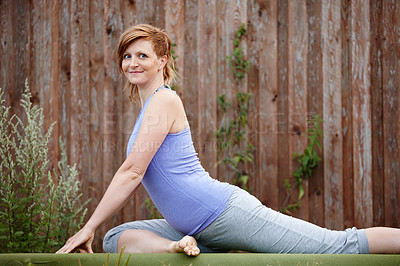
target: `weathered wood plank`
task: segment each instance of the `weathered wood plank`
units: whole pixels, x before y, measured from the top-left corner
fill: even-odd
[[[382,0],[370,1],[371,41],[371,48],[370,52],[371,62],[371,103],[372,121],[372,166],[373,188],[373,226],[384,226],[385,210],[384,201],[385,197],[384,190],[384,142],[383,127],[384,123],[383,118],[383,103],[382,70],[382,48],[383,17]]]
[[[198,52],[198,45],[197,41],[198,31],[197,33],[198,25],[198,12],[197,1],[185,1],[184,20],[184,41],[183,45],[184,51],[184,57],[183,61],[184,67],[183,86],[185,91],[185,95],[190,95],[190,97],[185,96],[184,103],[191,130],[193,140],[197,153],[199,150],[199,140],[198,136],[199,122],[197,118],[197,110],[198,102],[197,98],[198,88],[198,66],[197,62]]]
[[[165,10],[166,5],[165,0],[155,0],[151,1],[143,1],[145,2],[149,2],[150,4],[150,8],[148,12],[148,13],[153,15],[152,22],[153,25],[163,29],[165,29],[166,22],[165,24],[166,17],[170,14],[167,14]]]
[[[184,0],[167,0],[165,10],[165,17],[169,18],[165,20],[165,28],[170,37],[172,42],[177,45],[173,48],[174,56],[176,56],[175,63],[175,67],[181,76],[181,77],[185,77],[184,58],[184,28],[185,4]],[[174,86],[182,100],[185,101],[185,89],[182,85],[182,80],[179,76],[177,80],[174,85]]]
[[[343,188],[342,177],[342,162],[341,158],[343,151],[342,152],[341,111],[342,106],[341,99],[341,51],[340,24],[334,22],[340,19],[340,4],[336,1],[324,1],[322,11],[322,40],[323,38],[322,49],[323,100],[324,134],[324,166],[325,216],[330,218],[325,220],[325,225],[332,229],[341,229],[343,226],[343,196],[342,192]]]
[[[217,55],[216,26],[216,2],[200,2],[198,8],[198,21],[199,19],[197,44],[198,52],[197,60],[198,68],[198,94],[197,92],[198,107],[196,116],[199,122],[199,126],[198,130],[200,147],[198,148],[199,157],[205,169],[214,177],[217,175],[215,165],[217,160],[215,151],[216,141],[215,133],[216,129],[217,107],[216,91],[217,85],[217,78],[215,73],[217,73],[217,62],[215,59]]]
[[[351,32],[352,48],[352,67],[351,71],[352,79],[353,113],[353,153],[354,183],[354,218],[355,225],[359,227],[372,226],[372,212],[373,208],[372,201],[372,169],[371,116],[371,109],[370,58],[370,23],[369,19],[370,15],[369,4],[367,1],[355,1],[351,3],[351,14],[352,28]]]
[[[278,62],[278,111],[277,115],[278,125],[278,162],[279,188],[279,204],[280,208],[285,207],[286,203],[287,194],[285,186],[285,179],[291,179],[291,173],[288,164],[291,159],[291,155],[289,153],[289,145],[288,138],[289,134],[288,117],[288,66],[287,64],[289,59],[288,48],[288,0],[281,1],[278,1]]]
[[[15,65],[15,72],[7,72],[7,78],[15,79],[10,81],[16,87],[10,87],[10,89],[15,90],[18,101],[12,101],[10,106],[19,108],[19,100],[25,88],[25,80],[28,79],[29,85],[35,79],[30,70],[31,70],[32,58],[30,58],[30,41],[31,15],[31,3],[25,5],[24,1],[12,1],[14,11],[9,15],[11,15],[10,19],[12,27],[12,32],[9,32],[12,38],[12,42],[8,42],[12,50],[10,54],[7,54],[10,56],[8,60],[12,62],[11,64]],[[40,103],[36,99],[36,104]],[[15,44],[12,47],[11,44]],[[23,60],[19,59],[23,58]]]
[[[155,24],[154,17],[155,8],[157,8],[153,6],[153,1],[135,1],[134,4],[136,5],[136,9],[137,11],[135,17],[135,24],[151,24],[154,26],[158,27],[162,27],[162,25]],[[161,13],[164,14],[164,12]]]
[[[230,69],[227,57],[231,55],[233,50],[233,40],[235,33],[235,25],[231,13],[233,9],[231,6],[233,1],[221,1],[218,3],[217,14],[217,54],[216,52],[217,60],[217,82],[216,93],[217,97],[224,94],[226,95],[226,101],[232,102],[234,91],[238,89],[233,82],[233,74]],[[217,167],[217,176],[214,177],[227,182],[231,182],[235,176],[235,173],[230,168],[223,164],[219,164]],[[225,127],[232,117],[227,114],[226,115],[217,103],[217,112],[216,129],[220,129],[222,125]],[[225,157],[225,153],[221,153],[220,158],[218,158],[218,149],[216,149],[217,156],[217,160],[220,160]],[[229,23],[226,21],[230,20]]]
[[[104,75],[105,71],[104,62],[104,36],[105,32],[104,23],[104,1],[98,0],[94,0],[89,3],[89,34],[89,65],[90,69],[88,85],[89,91],[89,112],[87,117],[87,121],[89,128],[89,143],[84,147],[83,151],[88,157],[88,164],[89,172],[87,176],[86,193],[91,199],[88,209],[93,211],[101,200],[104,191],[103,174],[103,144],[102,136],[104,131],[103,109],[104,89]],[[105,230],[103,225],[97,232],[99,237],[95,238],[95,246],[100,250],[102,240]]]
[[[250,67],[248,74],[247,83],[248,91],[251,95],[252,99],[249,108],[249,140],[255,147],[259,147],[259,141],[260,135],[266,132],[259,132],[259,122],[268,120],[265,113],[260,120],[258,117],[260,101],[258,96],[259,94],[260,70],[259,62],[260,58],[259,47],[259,42],[258,38],[260,25],[263,25],[258,12],[263,12],[259,4],[254,1],[249,1],[247,12],[248,19],[247,26],[247,57]],[[254,156],[254,165],[255,171],[250,175],[249,182],[250,191],[261,201],[269,206],[267,201],[262,194],[262,189],[258,185],[260,173],[261,173],[260,168],[264,163],[263,159],[260,155],[263,151],[261,147],[253,152]],[[278,200],[277,193],[276,195],[276,200]],[[222,28],[224,23],[222,22]]]
[[[323,117],[323,89],[323,66],[322,68],[323,56],[322,45],[323,41],[322,34],[323,30],[321,25],[322,21],[322,2],[318,0],[307,0],[308,10],[308,52],[308,70],[307,68],[308,76],[308,116],[310,117],[315,114],[317,114]],[[315,224],[324,225],[324,199],[325,195],[324,190],[324,160],[322,160],[319,167],[314,170],[309,182],[309,221]],[[323,144],[323,137],[321,140],[322,149],[324,149]],[[318,151],[322,158],[324,158],[323,153]]]
[[[278,1],[272,1],[267,3],[253,3],[250,5],[254,10],[253,16],[248,16],[255,19],[253,29],[256,47],[249,47],[249,53],[254,51],[257,62],[250,62],[257,65],[253,68],[260,70],[256,72],[258,82],[256,90],[256,94],[252,95],[256,106],[257,116],[250,119],[258,125],[253,130],[256,135],[258,149],[256,149],[257,169],[256,195],[263,203],[272,208],[279,209],[278,184],[278,130],[277,126],[278,110],[278,14]],[[253,54],[248,57],[253,59]],[[252,87],[249,81],[249,89]]]
[[[70,46],[71,38],[71,27],[70,23],[71,11],[71,1],[65,0],[59,2],[59,22],[60,27],[59,36],[59,49],[58,58],[59,64],[58,66],[59,80],[58,84],[59,88],[59,94],[58,98],[59,104],[59,109],[57,127],[58,125],[59,134],[66,145],[68,157],[71,163],[71,155],[70,140],[69,136],[70,132],[70,123],[71,95],[70,97],[71,89],[71,44]]]
[[[73,106],[70,111],[71,114],[70,119],[70,137],[71,161],[76,164],[82,178],[88,176],[88,158],[82,148],[89,145],[88,136],[88,124],[86,118],[88,115],[87,110],[89,110],[88,105],[89,93],[89,48],[88,43],[85,38],[89,33],[89,28],[86,26],[89,24],[88,15],[88,5],[75,2],[72,2],[71,7],[71,19],[70,21],[71,31],[71,93],[70,97],[71,106]]]
[[[343,193],[344,207],[343,211],[344,215],[344,227],[348,228],[354,226],[354,213],[353,184],[353,142],[352,112],[353,108],[352,104],[351,79],[351,51],[352,43],[350,39],[351,35],[351,10],[349,2],[341,2],[341,34],[340,38],[342,39],[342,85],[341,83],[342,91],[342,116],[343,154],[342,164],[343,170]]]
[[[40,87],[33,89],[39,91],[40,104],[45,115],[44,120],[44,126],[46,130],[57,118],[58,107],[54,100],[58,101],[57,92],[53,90],[52,85],[53,83],[52,78],[58,75],[57,70],[53,70],[52,65],[57,63],[57,57],[54,56],[58,54],[57,43],[59,41],[52,38],[58,34],[55,31],[53,34],[53,26],[58,32],[58,18],[53,19],[52,11],[59,11],[55,9],[56,3],[49,1],[41,1],[41,5],[37,6],[40,11],[40,17],[41,21],[40,25],[32,25],[40,29],[39,34],[36,39],[41,45],[38,61],[35,64],[39,63],[40,69],[39,68],[40,74],[38,75],[40,82]],[[49,141],[49,150],[48,154],[51,165],[57,166],[54,158],[58,156],[55,153],[55,147],[58,151],[58,138],[54,134],[54,130],[58,128],[55,127]],[[53,96],[53,92],[56,92],[55,98]]]
[[[42,79],[40,71],[42,64],[41,55],[43,52],[42,39],[40,34],[41,24],[42,23],[41,16],[41,3],[42,2],[38,1],[34,3],[32,1],[31,12],[31,22],[30,33],[32,45],[30,51],[30,66],[31,66],[30,70],[32,77],[29,81],[29,85],[31,89],[32,96],[32,103],[40,105],[40,100],[44,100],[39,95],[40,90],[38,88],[43,89],[42,84],[43,77]],[[32,78],[36,76],[38,78]]]
[[[26,78],[30,82],[32,78],[30,73],[30,54],[28,47],[24,47],[29,42],[30,32],[30,11],[29,6],[23,4],[23,1],[1,1],[0,6],[1,23],[0,36],[0,53],[1,57],[0,64],[0,87],[4,90],[6,104],[11,107],[10,112],[21,115],[23,109],[19,107],[21,97],[24,90],[24,85]]]
[[[308,43],[307,12],[305,1],[289,1],[288,10],[288,87],[288,125],[289,134],[288,138],[289,144],[289,156],[295,152],[302,153],[307,145],[307,79],[304,74],[307,69],[307,51]],[[308,181],[303,179],[304,196],[301,202],[301,208],[296,211],[295,215],[304,219],[308,219]],[[297,168],[297,162],[289,157],[289,164],[290,173],[293,173]],[[291,197],[295,200],[297,193]]]
[[[44,127],[46,131],[52,122],[51,97],[50,85],[52,56],[51,52],[52,50],[52,36],[51,3],[44,1],[35,1],[37,2],[32,2],[30,30],[31,39],[33,44],[28,62],[31,61],[30,75],[32,75],[32,79],[29,83],[33,97],[33,102],[43,108],[44,115]],[[54,161],[52,151],[53,141],[51,138],[50,143],[49,157],[51,161]],[[19,74],[16,79],[20,79]],[[16,29],[14,30],[18,31],[20,30]]]
[[[385,225],[390,226],[399,226],[400,222],[399,212],[400,196],[400,119],[399,112],[400,108],[399,99],[400,77],[399,79],[400,67],[399,40],[400,36],[400,18],[399,20],[400,5],[398,1],[383,1],[383,33],[384,37],[383,48],[383,68],[382,72],[384,97],[383,100],[384,112],[383,116],[384,124],[384,179],[385,185],[384,189],[385,193]]]
[[[34,104],[38,104],[43,109],[44,119],[44,130],[48,130],[49,126],[58,118],[57,114],[58,110],[57,104],[58,100],[58,96],[52,97],[54,91],[51,87],[52,83],[51,78],[57,76],[57,71],[52,69],[52,64],[58,62],[54,58],[58,53],[57,47],[53,48],[53,38],[58,32],[53,33],[52,30],[53,25],[58,23],[58,18],[52,19],[52,4],[48,1],[37,1],[31,3],[31,20],[29,26],[25,25],[26,34],[30,36],[32,45],[30,50],[26,49],[30,54],[26,62],[30,66],[28,72],[24,73],[26,75],[21,81],[26,79],[29,75],[29,84],[33,96],[32,100]],[[57,131],[57,124],[53,129],[53,133],[50,138],[49,143],[48,157],[52,166],[57,166],[56,162],[58,147],[58,137],[55,132]],[[22,6],[27,6],[22,3],[18,3]],[[17,69],[23,69],[21,66]],[[21,32],[17,28],[16,31]]]
[[[124,31],[131,27],[135,25],[136,17],[138,11],[137,10],[137,6],[135,1],[123,1],[122,15],[123,31]]]
[[[1,24],[0,31],[0,54],[3,59],[4,60],[0,60],[0,88],[7,92],[5,95],[6,104],[10,104],[10,96],[9,89],[7,89],[7,76],[9,76],[12,74],[6,73],[12,70],[9,67],[9,61],[7,55],[9,54],[8,51],[12,44],[12,40],[11,39],[13,35],[8,32],[11,32],[7,29],[13,24],[9,23],[10,19],[10,13],[11,9],[10,4],[11,0],[0,1],[0,26]]]
[[[52,2],[51,7],[51,21],[52,25],[51,30],[51,49],[50,72],[50,106],[50,124],[58,120],[59,114],[59,68],[54,66],[59,66],[59,30],[59,2]],[[50,151],[51,157],[50,162],[53,167],[57,168],[57,163],[60,158],[59,143],[59,125],[56,124],[53,129],[53,132],[51,140],[51,147]]]
[[[71,105],[69,121],[70,127],[70,142],[68,148],[71,150],[69,160],[76,165],[80,175],[79,177],[82,183],[83,191],[89,190],[89,185],[90,167],[88,167],[90,161],[89,150],[90,141],[89,137],[90,127],[88,120],[90,113],[90,88],[89,69],[90,65],[89,48],[89,42],[86,38],[89,34],[89,2],[81,3],[77,1],[72,1],[70,8],[70,19],[69,23],[70,29],[70,55],[71,59],[70,78],[70,98],[69,100]],[[83,199],[86,200],[88,195],[84,195]]]

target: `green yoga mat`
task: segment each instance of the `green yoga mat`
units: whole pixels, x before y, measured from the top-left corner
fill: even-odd
[[[163,266],[184,265],[188,266],[207,265],[223,266],[244,265],[284,266],[285,265],[311,266],[328,265],[350,265],[354,266],[377,265],[385,265],[389,266],[393,265],[400,266],[400,255],[316,255],[308,254],[304,255],[292,254],[264,254],[242,253],[221,253],[217,254],[201,254],[197,257],[189,257],[183,254],[131,254],[128,265],[156,265]],[[0,265],[41,265],[66,265],[71,266],[76,265],[89,266],[106,265],[107,254],[103,253],[89,254],[76,254],[0,254]],[[119,254],[109,254],[109,265],[118,265]],[[129,256],[128,254],[122,254],[119,265],[125,265]]]

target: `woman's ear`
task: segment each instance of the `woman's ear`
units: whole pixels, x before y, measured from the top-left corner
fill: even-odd
[[[167,62],[167,56],[165,55],[161,57],[160,58],[160,64],[158,70],[162,70],[165,66]]]

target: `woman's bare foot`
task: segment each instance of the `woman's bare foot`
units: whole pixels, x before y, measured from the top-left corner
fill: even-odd
[[[171,253],[185,253],[190,256],[196,256],[200,254],[200,250],[197,246],[197,241],[191,236],[184,236],[181,240],[177,241],[171,243],[170,248],[169,248]]]

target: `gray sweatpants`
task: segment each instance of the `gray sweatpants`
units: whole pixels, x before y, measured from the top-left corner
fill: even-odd
[[[339,231],[329,230],[310,223],[278,212],[266,207],[256,198],[240,188],[236,188],[231,197],[227,207],[224,211],[215,221],[202,231],[194,236],[198,243],[201,252],[225,252],[231,250],[238,250],[265,253],[313,253],[348,254],[369,253],[368,241],[365,231],[354,228]],[[147,230],[174,241],[179,240],[185,235],[171,227],[164,219],[156,220],[135,221],[123,224],[112,229],[106,234],[103,243],[104,251],[115,253],[117,249],[118,240],[123,231],[131,229]]]

